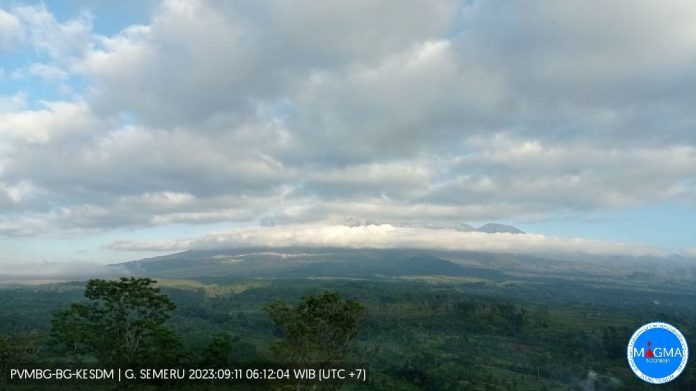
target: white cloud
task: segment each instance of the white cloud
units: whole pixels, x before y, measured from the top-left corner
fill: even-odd
[[[689,145],[675,145],[659,147],[627,148],[598,147],[524,140],[495,136],[472,142],[475,152],[455,158],[447,168],[451,173],[445,180],[432,187],[425,200],[448,203],[459,201],[473,202],[484,199],[492,203],[509,201],[535,212],[544,208],[575,210],[626,207],[653,201],[673,201],[690,203],[696,191],[692,183],[696,175],[696,147]]]
[[[197,196],[230,195],[238,194],[259,195],[264,192],[272,192],[285,181],[292,179],[293,170],[283,166],[243,143],[236,145],[233,136],[231,142],[206,137],[193,131],[179,130],[169,131],[132,126],[109,131],[93,132],[87,137],[66,140],[59,145],[53,144],[40,145],[33,148],[15,151],[6,167],[19,177],[31,177],[38,185],[54,190],[78,200],[82,197],[93,197],[94,203],[108,203],[115,197],[165,192],[180,193],[189,193]],[[29,128],[25,134],[15,131],[13,135],[33,136],[33,140],[44,140],[45,128]],[[53,170],[54,162],[60,162],[61,171]],[[57,126],[60,122],[50,123]]]
[[[646,255],[666,255],[663,251],[649,246],[574,238],[562,238],[533,234],[522,234],[467,232],[449,229],[439,229],[403,227],[385,224],[381,225],[346,226],[342,225],[297,225],[270,227],[244,228],[214,233],[202,237],[176,240],[148,241],[117,241],[110,244],[108,248],[124,251],[175,251],[191,249],[230,247],[279,247],[298,246],[364,248],[408,248],[442,250],[487,251],[523,253],[543,253],[570,254],[574,253],[635,256]]]
[[[6,237],[35,236],[49,232],[52,227],[46,219],[41,216],[39,216],[28,214],[17,216],[7,214],[0,217],[0,235]]]
[[[329,167],[329,168],[316,167],[314,172],[309,173],[303,182],[305,190],[310,193],[319,194],[325,199],[346,198],[350,199],[360,195],[400,198],[416,195],[424,191],[432,180],[433,172],[428,162],[408,161],[400,162],[356,164],[338,168]]]
[[[489,130],[488,126],[498,126],[498,109],[508,96],[500,77],[479,64],[462,61],[449,40],[442,40],[418,42],[401,52],[389,53],[380,62],[354,65],[342,71],[316,75],[305,83],[297,94],[297,115],[289,119],[289,123],[308,146],[308,153],[316,155],[327,149],[340,160],[362,160],[377,156],[384,158],[409,157],[425,152],[440,152],[443,144],[452,147],[460,144],[469,135]],[[340,137],[342,143],[331,142],[334,137]]]
[[[16,16],[10,13],[0,9],[0,51],[4,50],[14,45],[21,35],[21,26],[20,22]]]
[[[0,183],[0,195],[4,195],[10,200],[15,203],[20,202],[29,197],[37,190],[30,181],[24,181],[13,185],[9,185]]]
[[[18,93],[13,95],[7,96],[0,96],[0,115],[11,113],[22,110],[26,108],[26,94],[22,93]]]
[[[39,63],[35,63],[28,66],[27,72],[32,75],[36,76],[49,81],[59,81],[67,79],[69,75],[66,71],[54,65],[50,65]]]
[[[132,251],[136,252],[147,251],[155,251],[159,252],[164,251],[168,252],[188,250],[190,246],[190,241],[173,239],[171,240],[136,241],[124,240],[120,240],[110,243],[106,248],[119,251]]]
[[[133,111],[150,126],[178,126],[201,122],[217,115],[247,116],[253,114],[259,101],[278,99],[293,93],[294,86],[316,70],[342,68],[354,61],[379,58],[393,49],[409,47],[415,41],[445,33],[454,16],[455,2],[446,0],[435,2],[412,1],[397,4],[387,1],[355,1],[348,4],[320,1],[304,2],[301,6],[291,3],[236,3],[164,1],[149,26],[133,26],[116,36],[103,39],[76,67],[93,81],[94,106],[106,114],[126,110]]]
[[[186,223],[192,224],[226,222],[247,222],[253,220],[266,211],[268,206],[278,197],[272,194],[261,197],[231,196],[198,198],[187,193],[160,192],[162,193],[148,193],[136,196],[126,196],[120,197],[107,204],[87,204],[71,207],[66,207],[44,216],[53,224],[68,229],[84,229],[101,230],[126,226],[134,227],[143,226],[156,226]]]
[[[98,130],[100,122],[90,111],[89,107],[83,102],[71,102],[56,101],[52,102],[43,102],[43,108],[36,110],[24,110],[0,113],[0,137],[15,139],[31,143],[45,144],[54,139],[73,133]]]
[[[20,21],[24,40],[36,50],[46,54],[55,60],[64,62],[82,55],[89,47],[92,40],[91,25],[91,15],[83,13],[76,18],[60,23],[55,17],[43,4],[38,6],[19,6],[12,9],[12,14]]]

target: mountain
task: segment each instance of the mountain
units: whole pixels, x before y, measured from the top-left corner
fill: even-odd
[[[460,223],[459,225],[454,228],[460,231],[470,232],[475,231],[476,231],[476,228],[468,224],[464,223]]]
[[[668,286],[693,291],[696,272],[693,260],[671,257],[636,257],[577,255],[558,255],[552,258],[542,255],[464,251],[444,251],[408,249],[288,248],[258,248],[191,250],[175,254],[110,265],[113,274],[151,277],[160,280],[192,280],[210,283],[223,283],[243,280],[312,279],[387,280],[403,280],[426,279],[434,281],[468,281],[475,284],[483,284],[492,289],[516,284],[534,289],[535,284],[551,282],[561,284],[582,281],[614,287],[619,280],[626,287]]]
[[[524,234],[525,232],[513,226],[493,223],[488,223],[477,228],[471,225],[464,223],[445,223],[443,224],[419,224],[415,227],[420,227],[434,229],[450,229],[465,232],[499,233],[503,233]]]
[[[381,277],[399,277],[423,275],[462,276],[492,279],[502,279],[505,275],[498,271],[476,265],[463,265],[443,258],[437,254],[420,250],[376,249],[346,249],[324,248],[320,249],[298,248],[283,248],[281,249],[249,249],[193,250],[165,256],[140,260],[113,265],[121,269],[125,268],[131,275],[173,279],[200,278],[297,278],[320,277],[351,277],[358,278]]]
[[[520,234],[524,234],[525,232],[513,226],[507,225],[502,224],[488,223],[476,229],[476,231],[480,232],[489,233],[507,233]]]
[[[428,223],[408,224],[404,224],[399,226],[420,228],[437,229],[446,229],[459,231],[464,232],[475,232],[476,228],[466,223],[460,222],[455,223]]]

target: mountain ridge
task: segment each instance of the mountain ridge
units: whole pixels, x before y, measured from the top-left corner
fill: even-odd
[[[488,223],[481,226],[476,229],[477,232],[492,233],[504,233],[521,234],[525,234],[525,232],[511,225],[500,224],[494,223]]]

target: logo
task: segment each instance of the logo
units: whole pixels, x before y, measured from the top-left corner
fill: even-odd
[[[648,383],[659,384],[670,382],[680,375],[688,362],[688,348],[686,340],[679,330],[669,324],[660,322],[653,322],[640,327],[633,335],[628,343],[627,354],[628,362],[633,372],[640,378]]]

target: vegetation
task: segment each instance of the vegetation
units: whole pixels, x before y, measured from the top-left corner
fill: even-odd
[[[285,339],[272,345],[277,357],[282,358],[295,365],[302,365],[313,364],[321,366],[340,363],[345,357],[349,344],[358,333],[360,323],[365,313],[365,307],[358,302],[348,299],[343,299],[338,292],[327,292],[320,295],[304,297],[298,305],[292,306],[282,301],[277,301],[264,308],[276,325],[281,329]]]
[[[24,364],[39,367],[64,364],[67,357],[80,366],[130,363],[183,368],[224,368],[286,362],[342,362],[363,363],[369,367],[369,384],[344,389],[411,390],[651,390],[650,386],[633,375],[626,363],[623,351],[632,332],[644,323],[657,319],[675,324],[690,340],[696,327],[696,292],[685,283],[675,284],[663,279],[653,285],[606,279],[588,280],[548,277],[502,279],[499,274],[479,272],[477,277],[424,275],[350,278],[243,279],[232,277],[205,278],[159,283],[146,279],[97,280],[41,286],[0,288],[0,367],[6,377],[7,369]],[[665,390],[696,390],[696,370],[690,364],[678,379],[661,387]],[[217,383],[178,384],[167,384],[168,389],[223,389],[228,385]],[[263,383],[243,385],[233,384],[233,389],[276,389],[277,384]],[[137,334],[141,342],[127,349],[115,347],[116,341],[131,341]],[[109,388],[110,384],[89,384],[90,389]],[[0,383],[0,389],[13,389]]]
[[[69,309],[56,313],[52,323],[52,334],[58,342],[66,348],[66,354],[90,355],[95,357],[101,365],[112,367],[125,366],[142,366],[164,364],[176,359],[179,350],[180,342],[174,334],[165,324],[175,306],[168,296],[161,293],[158,288],[152,285],[156,282],[148,278],[122,278],[116,281],[91,280],[86,284],[85,295],[90,301],[89,303],[72,303]]]

